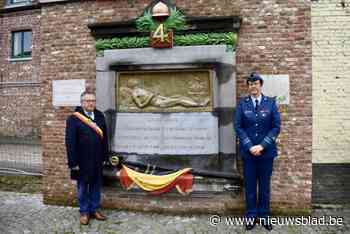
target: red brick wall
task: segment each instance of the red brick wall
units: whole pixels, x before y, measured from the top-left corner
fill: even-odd
[[[244,20],[240,30],[236,57],[238,94],[242,95],[245,91],[244,76],[253,70],[265,74],[289,74],[290,80],[290,105],[281,107],[283,124],[280,139],[280,155],[275,164],[272,186],[272,195],[273,207],[281,209],[287,208],[302,209],[310,209],[311,199],[311,169],[312,113],[311,64],[310,5],[304,1],[285,1],[275,0],[259,1],[253,0],[221,1],[217,0],[189,1],[178,0],[173,2],[190,16],[202,16],[239,15]],[[43,7],[41,30],[42,42],[42,65],[40,75],[44,83],[42,93],[44,109],[44,117],[42,123],[42,135],[45,176],[43,189],[46,202],[71,200],[75,188],[68,179],[64,141],[65,120],[71,109],[67,108],[53,109],[52,104],[52,96],[51,83],[53,79],[88,79],[93,86],[95,77],[95,54],[94,41],[87,27],[88,22],[98,22],[125,21],[139,16],[150,1],[139,0],[133,1],[97,1],[79,2],[55,5],[48,5]]]
[[[27,11],[3,14],[0,20],[0,49],[0,82],[3,82],[0,87],[0,108],[1,113],[0,122],[0,136],[31,137],[38,138],[39,134],[41,114],[39,75],[40,71],[40,10],[34,11]],[[19,30],[28,30],[32,30],[32,40],[33,44],[32,55],[32,59],[28,61],[10,61],[11,51],[11,32]]]

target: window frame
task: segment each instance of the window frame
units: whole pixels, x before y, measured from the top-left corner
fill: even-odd
[[[10,58],[13,59],[28,59],[32,58],[33,49],[33,33],[31,29],[26,29],[28,30],[22,30],[12,31],[11,34],[11,49]],[[31,34],[30,54],[28,55],[25,54],[24,48],[25,42],[24,43],[25,39],[24,33],[28,33],[26,32],[30,32]],[[20,39],[19,37],[20,43],[20,53],[21,54],[17,55],[14,54],[15,50],[15,34],[18,34],[16,33],[20,33]]]
[[[32,0],[7,0],[6,2],[8,6],[17,5],[27,5],[32,3]]]

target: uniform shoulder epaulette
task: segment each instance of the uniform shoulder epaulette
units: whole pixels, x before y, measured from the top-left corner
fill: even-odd
[[[272,96],[274,97],[269,97],[271,101],[277,101],[277,96]]]
[[[251,101],[250,100],[250,97],[248,96],[242,96],[241,99],[247,102]]]
[[[275,95],[274,97],[268,96],[264,96],[263,98],[268,101],[272,101],[271,102],[276,100],[276,99]]]
[[[267,96],[263,96],[264,101],[271,101],[272,100],[271,97]]]

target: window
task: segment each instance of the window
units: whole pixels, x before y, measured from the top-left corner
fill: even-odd
[[[7,3],[9,5],[15,5],[20,4],[22,5],[29,4],[33,1],[29,0],[8,0]]]
[[[17,32],[13,32],[12,35],[12,52],[11,57],[14,58],[24,58],[31,57],[32,51],[32,32],[30,31],[19,31]]]

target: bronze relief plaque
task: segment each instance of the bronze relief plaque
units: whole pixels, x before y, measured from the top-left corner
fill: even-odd
[[[213,110],[212,97],[212,74],[210,70],[167,70],[165,71],[145,71],[123,72],[118,73],[116,100],[118,112],[210,112]]]

